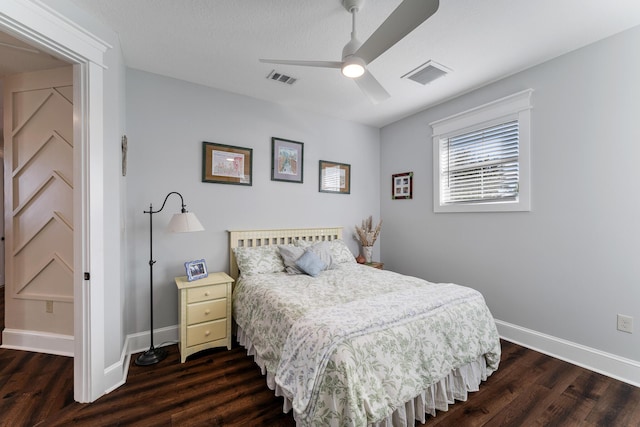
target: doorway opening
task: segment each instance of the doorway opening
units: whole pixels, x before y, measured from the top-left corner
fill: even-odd
[[[74,399],[79,402],[91,402],[105,393],[104,342],[102,338],[104,329],[104,311],[101,305],[104,294],[104,262],[102,247],[104,236],[102,213],[97,209],[91,212],[92,200],[96,206],[102,205],[104,170],[102,159],[104,131],[103,127],[104,105],[103,82],[104,54],[110,46],[76,25],[69,25],[69,21],[61,15],[38,2],[27,1],[0,3],[0,31],[26,43],[30,46],[73,65],[73,139],[80,152],[74,158],[74,218],[77,224],[74,228],[74,276],[73,280],[74,318]],[[84,280],[84,273],[91,273],[91,280]]]

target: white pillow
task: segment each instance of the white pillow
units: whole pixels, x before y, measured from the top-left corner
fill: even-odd
[[[246,276],[266,273],[281,272],[285,270],[285,266],[278,250],[278,247],[274,245],[251,247],[241,247],[233,248],[237,264],[241,274]]]
[[[323,262],[327,265],[327,269],[332,269],[337,267],[336,262],[332,258],[333,253],[332,246],[332,241],[309,241],[300,239],[294,240],[294,245],[301,248],[306,249],[312,249],[313,252],[321,258]]]
[[[289,274],[302,274],[305,272],[301,270],[296,266],[296,261],[303,255],[305,250],[304,248],[292,245],[281,245],[277,247],[284,263],[286,272]]]
[[[293,244],[298,247],[307,248],[313,245],[315,242],[302,239],[297,239],[293,241]]]
[[[331,250],[332,260],[333,264],[352,263],[357,263],[354,256],[343,240],[339,239],[335,239],[330,241],[331,245]]]
[[[306,251],[312,252],[326,265],[325,269],[330,269],[337,268],[333,261],[332,256],[331,243],[328,241],[320,241],[315,243],[310,246],[306,247]]]

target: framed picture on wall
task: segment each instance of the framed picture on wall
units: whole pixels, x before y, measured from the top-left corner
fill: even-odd
[[[403,199],[412,199],[413,183],[413,172],[405,172],[407,173],[392,174],[392,200]]]
[[[319,191],[322,192],[342,194],[350,194],[350,165],[341,163],[319,160]]]
[[[252,149],[208,142],[203,142],[203,149],[202,182],[245,185],[252,186]]]
[[[272,137],[271,181],[282,181],[298,183],[303,183],[303,151],[304,143],[278,138]]]

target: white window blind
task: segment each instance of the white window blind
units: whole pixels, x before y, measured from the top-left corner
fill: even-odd
[[[530,210],[530,165],[532,89],[528,89],[430,123],[432,128],[433,154],[433,205],[435,213],[460,212],[498,212]]]
[[[500,202],[517,200],[519,192],[519,124],[517,119],[508,122],[454,136],[441,140],[440,158],[441,184],[441,204],[467,203]]]

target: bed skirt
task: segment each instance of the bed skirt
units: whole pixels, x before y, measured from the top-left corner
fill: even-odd
[[[468,392],[478,391],[480,383],[486,380],[493,370],[488,370],[484,356],[480,356],[478,359],[453,370],[446,376],[437,382],[429,386],[418,395],[397,409],[385,419],[369,424],[372,427],[413,427],[416,420],[424,424],[426,420],[426,415],[436,416],[436,410],[447,411],[450,404],[454,404],[455,400],[466,401],[468,396]],[[241,327],[236,325],[238,342],[246,349],[249,356],[253,356],[254,360],[261,370],[262,374],[266,376],[266,381],[269,388],[275,391],[275,395],[284,397],[283,412],[287,413],[292,410],[292,403],[284,394],[275,381],[275,373],[267,372],[264,362],[256,352],[251,341],[244,333]],[[294,419],[299,424],[294,410]]]

